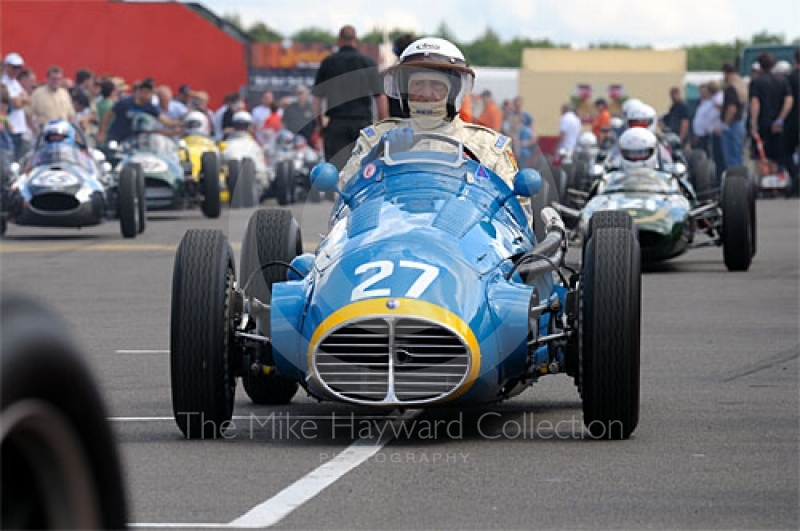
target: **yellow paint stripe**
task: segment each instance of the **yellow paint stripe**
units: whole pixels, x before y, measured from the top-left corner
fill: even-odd
[[[469,390],[476,380],[480,369],[480,348],[477,340],[471,329],[460,317],[446,309],[430,303],[414,299],[398,298],[399,306],[393,310],[387,308],[388,298],[376,298],[356,302],[341,308],[326,318],[316,329],[309,344],[307,355],[309,367],[313,367],[313,354],[319,342],[326,336],[329,331],[343,323],[362,317],[376,316],[411,317],[423,318],[441,324],[454,330],[465,340],[470,351],[471,361],[470,371],[461,387],[454,393],[447,397],[446,401],[454,399]],[[312,372],[315,379],[317,375]],[[321,388],[321,383],[317,381]]]

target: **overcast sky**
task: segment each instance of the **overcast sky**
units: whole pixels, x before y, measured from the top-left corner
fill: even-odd
[[[505,41],[517,36],[532,38],[548,38],[556,42],[582,46],[601,41],[612,41],[638,45],[648,44],[658,47],[670,47],[715,41],[728,42],[736,37],[747,38],[764,29],[772,33],[783,33],[789,40],[800,37],[800,0],[475,0],[396,0],[390,3],[373,0],[278,0],[198,0],[218,15],[238,13],[246,26],[256,21],[262,21],[283,34],[290,34],[300,29],[315,26],[335,33],[342,24],[353,24],[361,34],[379,26],[412,30],[417,34],[433,33],[443,20],[460,40],[471,41],[490,27]]]

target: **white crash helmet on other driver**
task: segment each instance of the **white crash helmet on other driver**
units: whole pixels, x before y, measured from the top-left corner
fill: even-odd
[[[234,113],[232,117],[232,123],[234,128],[238,130],[246,130],[250,128],[253,124],[253,119],[251,113],[247,111],[241,110]]]
[[[408,108],[408,81],[410,74],[428,69],[448,74],[451,80],[450,89],[447,100],[447,113],[450,118],[454,117],[459,111],[463,102],[465,95],[471,93],[473,86],[475,74],[466,61],[464,56],[460,49],[448,40],[432,37],[426,37],[417,40],[408,45],[400,56],[397,64],[387,69],[384,79],[384,90],[388,97],[400,100],[403,108]]]
[[[598,144],[597,136],[593,132],[589,131],[585,131],[580,134],[577,143],[578,146],[584,148],[597,148]]]
[[[655,135],[647,129],[639,127],[635,127],[627,130],[620,136],[618,143],[619,148],[622,159],[622,169],[647,168],[658,168],[659,164],[658,158],[657,139]]]
[[[656,132],[657,122],[657,114],[654,108],[649,105],[644,103],[639,104],[631,107],[626,114],[626,124],[627,128],[645,128],[654,133]]]
[[[643,103],[641,100],[635,98],[631,98],[624,101],[621,107],[621,109],[623,116],[626,116],[630,109],[631,109],[635,106],[639,105]]]
[[[203,112],[197,111],[190,111],[185,117],[183,122],[184,128],[184,134],[189,135],[205,135],[209,134],[209,122],[207,117]]]

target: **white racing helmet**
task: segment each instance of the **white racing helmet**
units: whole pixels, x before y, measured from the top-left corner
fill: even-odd
[[[630,109],[631,109],[635,106],[639,105],[643,103],[641,100],[635,98],[631,98],[624,101],[621,107],[621,109],[623,116],[626,116]]]
[[[647,129],[639,127],[635,127],[625,131],[620,137],[618,143],[621,156],[623,169],[646,168],[658,168],[659,164],[657,146],[657,139],[655,135]]]
[[[629,108],[625,118],[627,128],[645,128],[654,133],[656,132],[657,122],[657,114],[654,108],[644,103],[640,103]]]
[[[184,134],[189,135],[205,135],[209,134],[209,122],[207,116],[203,113],[199,111],[191,111],[185,116],[183,121],[184,129]]]
[[[234,113],[232,117],[232,123],[234,128],[238,130],[246,130],[250,128],[253,124],[253,119],[251,113],[247,111],[241,110]]]
[[[400,56],[397,64],[388,69],[384,77],[384,90],[388,97],[400,100],[403,107],[408,109],[408,82],[411,74],[432,70],[449,75],[450,88],[447,100],[447,116],[452,119],[459,111],[465,96],[472,91],[475,74],[466,61],[462,52],[452,43],[444,39],[432,37],[426,37],[417,40],[407,46]]]
[[[580,134],[577,143],[578,147],[586,149],[597,148],[598,144],[597,136],[593,132],[589,131],[585,131]]]

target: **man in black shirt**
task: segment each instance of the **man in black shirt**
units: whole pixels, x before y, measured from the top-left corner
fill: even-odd
[[[723,74],[725,82],[721,112],[722,129],[721,136],[721,145],[725,168],[743,165],[742,155],[745,131],[744,119],[744,101],[740,95],[740,89],[743,97],[744,88],[735,66],[731,63],[724,63],[723,68]]]
[[[415,40],[414,36],[408,33],[404,33],[395,38],[393,45],[393,53],[399,58],[405,49]],[[407,108],[404,109],[401,104],[400,100],[392,98],[388,98],[388,111],[390,117],[401,118],[409,118],[409,112]]]
[[[123,141],[132,135],[132,126],[133,118],[139,113],[146,113],[156,118],[165,125],[177,127],[182,125],[182,121],[170,119],[152,103],[154,85],[151,79],[146,79],[135,86],[133,95],[119,100],[104,117],[98,135],[98,143],[102,143],[107,140]]]
[[[784,132],[784,124],[793,103],[790,86],[785,77],[773,74],[772,69],[775,64],[775,60],[771,53],[765,52],[759,56],[758,61],[761,67],[761,73],[751,81],[749,89],[750,107],[750,129],[753,137],[760,136],[767,158],[778,163],[788,169],[792,168],[791,154],[787,154]]]
[[[385,119],[388,115],[386,96],[383,92],[382,79],[375,63],[372,59],[360,53],[356,47],[358,42],[355,30],[351,25],[341,27],[338,38],[339,50],[323,60],[317,73],[313,90],[313,111],[319,125],[322,129],[322,115],[323,101],[327,102],[325,113],[329,120],[323,131],[325,159],[341,170],[347,161],[361,130],[373,122],[372,103],[373,97],[377,103],[378,119]]]
[[[682,146],[686,143],[689,129],[689,122],[690,114],[688,106],[681,97],[680,89],[677,87],[670,88],[670,96],[672,103],[668,113],[663,117],[664,126],[668,128],[674,133],[680,137]]]

